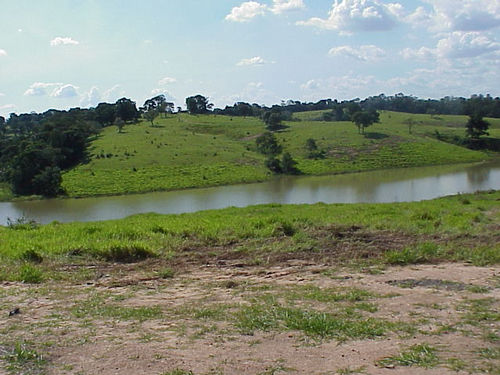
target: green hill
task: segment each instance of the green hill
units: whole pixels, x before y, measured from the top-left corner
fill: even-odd
[[[210,115],[197,115],[179,114],[156,120],[154,128],[147,122],[124,126],[123,133],[118,133],[116,127],[107,127],[91,145],[91,159],[88,164],[81,165],[66,173],[63,178],[63,185],[68,195],[72,197],[157,191],[261,181],[271,178],[271,174],[264,166],[264,157],[255,151],[255,138],[264,131],[264,124],[258,119]],[[444,116],[436,117],[390,112],[381,112],[381,122],[366,129],[366,136],[359,135],[356,126],[350,122],[325,122],[313,120],[321,116],[321,112],[306,112],[293,115],[296,121],[286,122],[287,128],[276,134],[285,149],[298,161],[298,168],[305,175],[340,173],[387,168],[482,161],[489,155],[436,140],[432,135],[437,131],[443,134],[464,135],[465,116]],[[304,141],[313,137],[321,150],[325,150],[325,159],[308,159]],[[500,119],[488,120],[492,123],[491,136],[500,137]],[[404,121],[411,117],[415,123],[411,136]]]

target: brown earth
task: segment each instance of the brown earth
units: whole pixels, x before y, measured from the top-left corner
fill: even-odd
[[[280,265],[263,267],[234,264],[230,261],[206,266],[185,266],[173,279],[163,279],[150,272],[155,264],[129,265],[95,269],[95,281],[82,283],[64,281],[35,285],[4,283],[0,285],[1,374],[121,374],[204,374],[441,374],[500,373],[499,346],[500,266],[480,267],[454,263],[371,269],[360,271],[300,260],[285,261]],[[360,290],[370,292],[363,302],[377,307],[370,312],[363,312],[363,319],[371,318],[406,324],[410,329],[389,329],[381,336],[374,338],[349,338],[339,341],[331,337],[315,337],[298,330],[277,326],[265,331],[242,332],[235,319],[241,306],[248,306],[264,295],[276,296],[279,303],[316,311],[332,312],[339,308],[358,306],[356,301],[324,301],[304,298],[308,287],[327,292]],[[385,366],[378,363],[381,359],[398,354],[413,345],[423,343],[435,348],[440,362],[432,368],[396,364]],[[43,357],[42,362],[31,359],[23,361],[14,349],[16,342],[29,353],[37,353]],[[480,349],[489,349],[496,353],[488,358],[480,354]],[[17,307],[20,313],[8,316]]]

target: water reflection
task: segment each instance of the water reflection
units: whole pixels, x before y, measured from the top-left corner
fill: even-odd
[[[112,197],[77,199],[60,199],[26,202],[0,202],[0,224],[5,225],[8,217],[12,219],[24,216],[46,223],[56,220],[61,222],[76,221],[93,221],[120,218],[138,213],[152,212],[165,213],[179,213],[235,206],[239,207],[267,203],[318,203],[395,202],[429,199],[445,195],[489,189],[500,189],[500,160],[484,164],[400,169],[330,176],[310,177],[287,177],[277,178],[265,183],[229,186],[212,188]]]

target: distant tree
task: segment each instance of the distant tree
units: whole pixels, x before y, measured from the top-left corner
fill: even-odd
[[[282,149],[277,140],[274,134],[270,132],[266,132],[256,138],[256,142],[257,150],[261,153],[267,156],[273,157],[281,153]]]
[[[361,111],[354,113],[351,117],[351,121],[355,123],[358,128],[358,133],[360,134],[364,134],[364,132],[365,128],[373,124],[373,123],[377,123],[380,121],[379,118],[379,114],[378,112],[373,110],[374,111]]]
[[[282,173],[289,174],[298,174],[299,171],[296,167],[297,163],[288,152],[286,152],[282,154],[281,167]]]
[[[120,98],[115,104],[115,113],[117,117],[121,118],[125,122],[136,121],[139,117],[139,111],[137,110],[136,103],[130,99],[124,98]]]
[[[279,130],[282,126],[282,118],[280,112],[272,110],[271,111],[267,111],[263,113],[262,118],[264,122],[266,125],[267,130],[272,131]]]
[[[190,114],[202,114],[208,112],[213,106],[213,104],[209,103],[209,99],[199,94],[197,95],[186,98],[186,102],[187,110],[188,110]]]
[[[0,117],[0,134],[4,134],[6,131],[6,126],[5,128],[6,123],[5,118],[1,116]]]
[[[416,122],[412,117],[410,117],[403,121],[406,125],[407,123],[408,129],[409,134],[412,134],[412,129]]]
[[[150,110],[146,110],[143,115],[145,119],[151,123],[151,126],[154,126],[154,121],[159,114],[159,110],[157,109],[148,109]]]
[[[116,125],[118,129],[118,133],[122,133],[122,130],[125,125],[125,121],[120,117],[118,117],[115,121],[115,125]]]
[[[280,161],[273,156],[269,156],[266,160],[265,162],[265,166],[271,171],[274,173],[278,174],[282,172],[281,164]]]
[[[32,181],[32,185],[36,187],[36,193],[46,197],[54,197],[63,192],[61,187],[62,179],[61,172],[60,168],[56,167],[47,167],[34,176]]]
[[[306,149],[309,151],[316,151],[318,148],[316,142],[313,138],[310,138],[306,140]]]
[[[164,94],[160,94],[150,99],[146,100],[143,106],[141,109],[144,113],[151,110],[157,110],[158,114],[163,113],[165,118],[168,113],[172,113],[174,108],[174,103],[167,102]]]
[[[101,125],[106,126],[112,125],[114,123],[116,116],[116,106],[112,104],[106,103],[99,103],[97,107],[95,109],[96,117],[96,121],[98,121]]]
[[[469,138],[478,140],[482,135],[489,135],[488,131],[489,123],[485,121],[480,113],[473,113],[475,114],[469,115],[469,119],[466,125],[466,134]]]

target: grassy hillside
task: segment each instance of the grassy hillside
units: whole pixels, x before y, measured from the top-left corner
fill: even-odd
[[[70,197],[109,194],[118,194],[200,187],[267,180],[271,175],[263,165],[264,157],[254,151],[255,138],[265,130],[262,122],[254,118],[232,118],[224,116],[205,115],[195,116],[181,114],[158,120],[155,128],[144,122],[134,125],[127,125],[122,133],[118,133],[115,127],[107,128],[91,146],[91,161],[64,174],[63,185]],[[439,141],[428,135],[436,131],[463,134],[466,116],[443,116],[435,119],[427,115],[415,115],[387,112],[381,114],[381,123],[368,128],[365,136],[359,135],[355,126],[349,122],[323,122],[307,120],[319,115],[317,111],[295,114],[300,121],[287,122],[288,128],[277,134],[284,147],[298,162],[298,168],[305,174],[318,174],[339,173],[386,168],[481,161],[488,157],[483,153],[469,150]],[[308,159],[304,141],[309,138],[314,138],[321,149],[325,150],[326,158],[319,160]],[[416,119],[413,134],[409,135],[404,120],[409,117]],[[491,135],[500,136],[500,121],[494,121],[495,125]]]

